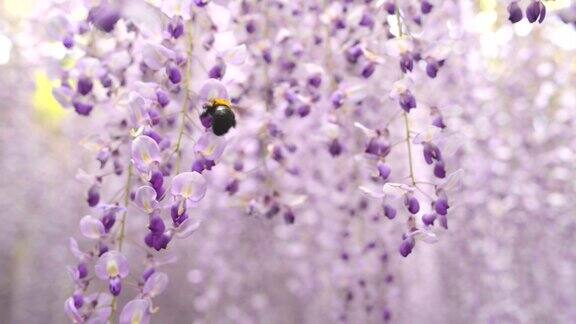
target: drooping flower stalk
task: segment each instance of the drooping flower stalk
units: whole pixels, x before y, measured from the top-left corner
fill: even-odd
[[[249,216],[247,224],[255,218],[274,227],[274,233],[286,240],[293,239],[325,259],[307,266],[325,271],[337,265],[327,278],[337,283],[335,317],[343,320],[359,312],[358,318],[374,318],[391,319],[387,298],[371,298],[372,290],[392,283],[392,276],[372,271],[398,255],[409,256],[420,242],[433,243],[448,224],[448,216],[457,200],[454,188],[461,174],[452,164],[452,105],[466,94],[440,95],[459,82],[458,73],[468,69],[451,49],[459,34],[451,19],[458,16],[458,3],[427,1],[260,1],[208,1],[166,1],[158,5],[142,1],[105,2],[86,8],[86,18],[78,22],[63,15],[62,45],[76,64],[57,66],[61,85],[54,91],[60,103],[77,111],[77,118],[89,118],[97,135],[88,142],[102,171],[83,175],[88,187],[86,201],[94,213],[81,219],[80,230],[91,244],[87,249],[73,248],[79,261],[74,270],[75,293],[65,304],[74,321],[88,320],[95,316],[94,310],[84,306],[90,281],[86,272],[99,262],[110,261],[110,267],[99,264],[100,279],[109,285],[103,303],[111,320],[118,316],[116,295],[125,294],[128,286],[135,293],[120,313],[120,321],[146,321],[153,312],[153,299],[166,281],[158,269],[176,240],[190,236],[209,217],[219,232],[218,218],[229,214]],[[146,251],[141,266],[134,262],[133,253],[123,245],[129,229],[134,229],[130,242]],[[528,20],[543,20],[546,10],[540,0],[529,4]],[[108,200],[104,199],[122,173],[126,179],[122,188]],[[243,240],[243,227],[224,226],[232,239]],[[129,260],[134,278],[119,275],[124,259]],[[518,21],[518,7],[510,5],[510,21]],[[299,255],[304,248],[297,247],[285,253]],[[393,223],[400,223],[407,229],[398,232]],[[450,24],[436,23],[450,19]]]
[[[185,36],[187,36],[188,41],[186,58],[186,62],[185,64],[186,68],[184,80],[183,82],[184,86],[184,98],[181,109],[180,113],[181,115],[180,128],[178,132],[178,136],[174,152],[176,154],[176,158],[175,167],[176,173],[179,173],[180,169],[181,152],[180,151],[182,143],[182,139],[184,135],[186,122],[187,122],[189,106],[189,96],[190,96],[188,87],[189,87],[190,80],[191,66],[190,68],[192,57],[193,57],[194,41],[193,27],[192,23],[189,23],[187,30],[184,31]]]

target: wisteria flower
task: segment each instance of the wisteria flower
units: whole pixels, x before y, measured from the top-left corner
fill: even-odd
[[[187,238],[188,237],[194,233],[200,226],[202,222],[203,221],[199,218],[188,218],[182,222],[175,230],[174,235],[174,237],[181,239]]]
[[[124,307],[120,315],[120,319],[119,320],[120,324],[148,324],[150,321],[150,308],[151,306],[149,301],[145,299],[135,299],[128,302]]]
[[[90,215],[85,215],[80,221],[80,230],[82,234],[86,237],[90,239],[97,240],[101,238],[106,233],[104,225],[100,220],[95,218]]]
[[[199,92],[199,98],[202,103],[210,102],[215,99],[223,99],[228,100],[229,98],[228,93],[225,86],[219,81],[215,79],[210,79],[204,83]]]
[[[128,261],[124,255],[117,251],[108,251],[101,256],[97,261],[95,267],[95,272],[98,278],[102,280],[107,280],[109,283],[109,289],[111,294],[115,296],[119,295],[122,287],[121,283],[121,279],[127,277],[130,271]]]
[[[194,151],[202,155],[202,157],[211,161],[216,161],[224,152],[226,146],[226,142],[224,138],[213,134],[209,132],[204,134],[203,134],[197,142],[194,147]]]
[[[207,188],[207,183],[205,179],[201,174],[194,172],[183,172],[174,177],[172,181],[171,192],[173,196],[178,197],[186,201],[197,202],[201,200],[204,196],[206,192]]]
[[[156,141],[150,137],[145,135],[141,135],[136,137],[132,143],[132,161],[137,169],[142,173],[147,174],[151,171],[154,166],[161,162],[161,158],[160,149]]]
[[[135,204],[148,214],[153,213],[158,207],[158,202],[156,199],[157,195],[156,191],[153,187],[149,186],[141,186],[136,190],[135,199]]]
[[[167,274],[162,272],[154,272],[146,281],[142,291],[143,295],[148,297],[153,298],[161,294],[166,288],[168,284],[169,279]]]

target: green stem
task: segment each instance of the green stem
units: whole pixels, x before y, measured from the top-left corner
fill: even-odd
[[[407,147],[408,155],[409,166],[410,178],[413,186],[416,186],[416,182],[414,172],[412,153],[412,147],[410,141],[410,123],[408,113],[405,112],[403,113],[405,125],[405,138]],[[396,15],[399,32],[399,37],[403,37],[403,31],[401,17],[400,13],[400,9],[398,5],[398,1],[395,1],[396,9]]]
[[[410,124],[408,116],[408,113],[404,112],[405,130],[405,135],[407,147],[409,164],[410,178],[413,186],[416,186],[416,182],[414,173],[413,164],[412,151],[412,147],[410,141]]]
[[[400,10],[397,0],[396,2],[395,0],[396,12],[397,23],[399,31],[399,36],[402,37],[403,35],[403,31],[401,19]]]
[[[128,168],[128,173],[126,183],[124,190],[124,206],[126,209],[123,214],[120,223],[120,228],[118,238],[118,250],[121,251],[124,238],[125,238],[125,227],[127,214],[127,210],[130,199],[130,194],[132,175],[132,164],[130,164]]]
[[[117,240],[118,247],[118,251],[121,251],[124,238],[125,238],[125,226],[126,222],[128,205],[130,200],[130,196],[132,177],[132,164],[129,165],[127,172],[127,176],[126,183],[124,189],[124,206],[126,209],[123,213],[120,222],[120,227]],[[109,318],[109,322],[112,323],[114,322],[115,315],[117,307],[117,301],[115,295],[112,300],[112,310]]]
[[[184,85],[184,98],[181,110],[180,112],[181,116],[181,122],[179,130],[179,134],[174,152],[177,154],[175,166],[176,174],[178,174],[180,169],[181,151],[180,153],[185,128],[187,113],[189,102],[189,91],[188,87],[191,76],[191,61],[193,50],[193,35],[191,29],[188,34],[188,38],[189,46],[187,54],[187,58],[185,75],[183,83]]]

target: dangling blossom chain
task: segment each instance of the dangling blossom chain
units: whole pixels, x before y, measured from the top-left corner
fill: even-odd
[[[81,1],[65,1],[54,6],[55,20],[65,54],[57,67],[60,83],[53,95],[66,108],[74,109],[79,118],[90,118],[94,133],[82,141],[83,146],[94,152],[98,166],[78,173],[78,178],[86,183],[89,214],[79,220],[84,243],[70,238],[70,249],[78,261],[69,269],[74,281],[74,293],[65,303],[65,312],[74,323],[148,323],[152,314],[158,311],[153,301],[168,285],[168,275],[161,268],[174,260],[168,248],[191,235],[223,205],[269,223],[281,219],[285,226],[298,225],[300,215],[326,232],[340,262],[350,275],[342,289],[344,307],[337,317],[345,321],[355,294],[352,282],[357,282],[367,297],[367,282],[392,282],[392,276],[370,271],[357,266],[373,256],[384,264],[389,260],[390,241],[403,258],[412,253],[417,242],[434,243],[448,227],[448,212],[458,205],[457,195],[462,172],[449,163],[462,144],[459,135],[449,130],[451,110],[462,97],[448,98],[442,90],[456,83],[460,65],[452,48],[459,35],[449,25],[458,24],[459,8],[457,1],[402,0],[358,1],[228,1],[224,0],[102,1],[88,7]],[[392,314],[385,302],[365,297],[365,310],[388,322]],[[544,21],[546,6],[540,1],[530,1],[525,14],[530,23]],[[524,18],[517,0],[508,4],[509,20],[514,23]],[[128,296],[131,301],[119,306],[118,296]],[[388,220],[402,219],[403,230]],[[394,228],[393,240],[383,233]],[[73,20],[67,12],[82,13]]]

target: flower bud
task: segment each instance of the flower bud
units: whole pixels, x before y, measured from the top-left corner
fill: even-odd
[[[509,4],[507,8],[509,15],[508,19],[510,22],[515,23],[519,22],[523,18],[523,14],[521,9],[519,6],[517,1],[514,1]]]

